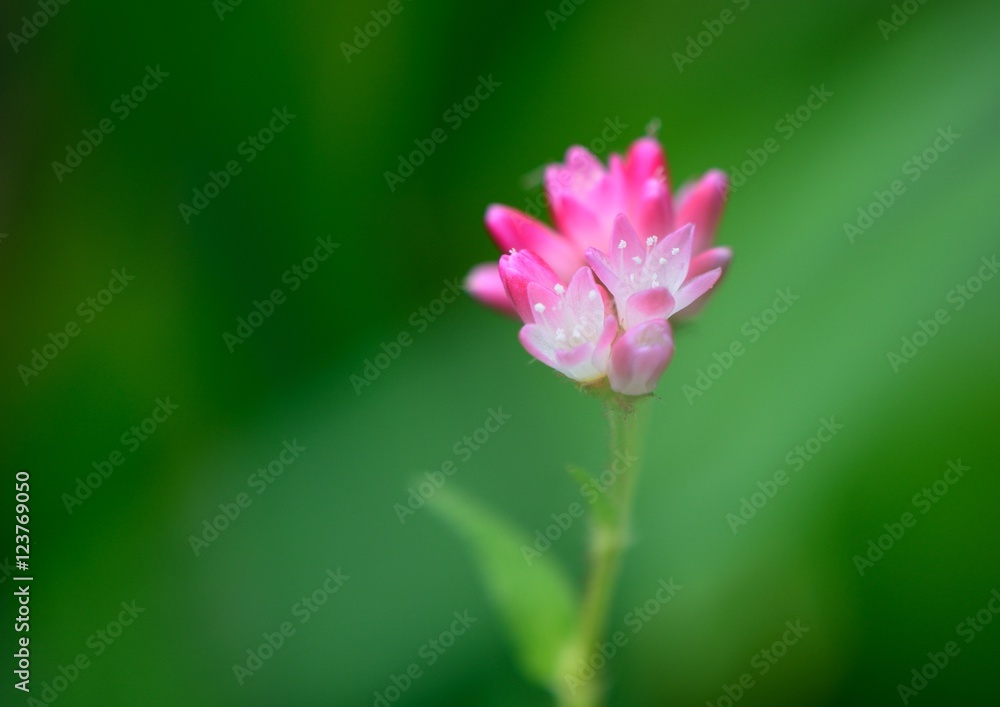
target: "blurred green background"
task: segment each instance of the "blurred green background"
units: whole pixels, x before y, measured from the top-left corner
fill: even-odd
[[[726,705],[724,687],[752,675],[740,705],[888,705],[902,702],[897,687],[953,639],[961,650],[910,704],[996,704],[1000,626],[987,625],[966,644],[960,624],[986,607],[1000,583],[997,407],[1000,279],[987,280],[971,299],[948,297],[998,251],[1000,7],[990,2],[799,2],[486,3],[409,2],[349,61],[341,47],[387,3],[228,5],[203,1],[170,5],[68,3],[24,42],[37,2],[5,3],[0,81],[0,234],[4,512],[13,516],[13,473],[31,471],[33,698],[82,653],[89,665],[58,685],[58,705],[371,705],[412,662],[424,668],[397,705],[547,705],[549,697],[520,677],[466,547],[426,508],[400,523],[394,510],[421,474],[457,462],[449,486],[483,500],[531,535],[581,497],[562,469],[569,461],[597,467],[605,455],[600,407],[522,352],[514,324],[462,297],[431,320],[418,312],[476,263],[496,256],[480,222],[490,201],[524,208],[541,194],[531,173],[573,144],[592,144],[610,119],[627,126],[602,152],[620,152],[658,120],[676,186],[712,167],[736,171],[772,137],[780,147],[731,195],[718,239],[736,252],[733,268],[698,321],[683,331],[653,410],[632,546],[610,619],[616,629],[670,577],[683,588],[611,662],[612,705]],[[14,585],[2,565],[4,705],[27,702],[12,686]],[[438,127],[448,139],[393,192],[383,176]],[[781,468],[791,479],[735,534],[726,518]],[[359,395],[350,379],[403,331],[413,342]],[[286,298],[232,353],[222,337],[279,287]],[[862,575],[854,560],[908,510],[917,522]],[[893,367],[888,357],[940,308],[950,317],[909,362]],[[187,224],[179,209],[232,159],[242,168]],[[296,630],[242,685],[233,670],[285,622]],[[433,666],[421,649],[449,627],[457,610],[478,620]],[[79,333],[26,385],[19,372],[70,321]],[[113,129],[61,180],[52,166],[106,118]],[[580,577],[585,527],[578,522],[548,551]],[[459,127],[444,112],[474,90],[482,75],[501,84]],[[924,513],[913,499],[943,477],[950,459],[972,468]],[[896,179],[906,190],[859,236],[844,232]],[[512,417],[473,454],[455,448],[499,406]],[[324,237],[340,246],[296,289],[284,273],[309,257]],[[79,482],[117,452],[122,463],[83,502],[66,504]],[[780,640],[788,620],[809,631],[762,675],[760,652]],[[124,435],[167,399],[178,407],[139,445]],[[115,101],[141,83],[149,67],[168,73],[128,114]],[[296,116],[260,151],[241,144],[269,124],[275,108]],[[790,134],[784,117],[804,103],[815,87],[833,95]],[[844,427],[799,467],[797,451],[831,417]],[[786,287],[801,298],[763,332],[754,322]],[[85,305],[122,269],[135,278],[98,313]],[[300,604],[339,570],[350,578],[314,612]],[[720,15],[733,17],[689,64],[677,60]],[[259,474],[287,444],[305,448],[269,483]],[[204,527],[239,498],[249,502],[216,538]],[[746,346],[728,369],[709,368],[735,340]],[[684,394],[701,372],[718,374],[697,398]],[[124,629],[114,624],[130,601],[145,610]],[[942,152],[939,128],[959,135]],[[925,172],[911,160],[929,150]]]

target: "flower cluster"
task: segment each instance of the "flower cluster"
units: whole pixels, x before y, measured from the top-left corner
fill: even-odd
[[[732,254],[730,248],[711,246],[724,204],[728,178],[714,170],[672,196],[663,151],[657,140],[647,137],[633,142],[624,158],[613,153],[606,167],[584,147],[570,147],[564,164],[549,165],[545,173],[545,186],[555,230],[512,208],[492,204],[485,213],[486,228],[503,254],[498,262],[476,266],[466,278],[466,289],[485,304],[522,318],[521,343],[534,357],[581,384],[598,385],[606,379],[613,391],[632,396],[651,394],[674,354],[674,344],[669,319],[693,315],[728,267]]]

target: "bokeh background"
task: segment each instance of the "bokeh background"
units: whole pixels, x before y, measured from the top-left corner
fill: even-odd
[[[228,5],[203,0],[177,4],[67,3],[23,44],[10,39],[41,5],[22,1],[3,5],[0,74],[0,317],[4,528],[12,525],[14,471],[31,471],[33,698],[81,653],[90,663],[57,693],[59,705],[370,705],[413,662],[425,669],[394,705],[547,705],[548,695],[521,678],[466,546],[427,508],[400,522],[394,509],[422,473],[456,461],[449,486],[489,505],[529,536],[581,497],[564,464],[604,464],[604,425],[598,406],[519,349],[515,324],[462,297],[430,319],[419,313],[474,264],[496,256],[480,222],[487,203],[540,204],[537,170],[573,144],[591,145],[605,156],[659,125],[676,186],[714,166],[733,172],[772,137],[780,147],[731,196],[718,238],[737,252],[732,270],[698,321],[679,334],[677,354],[655,400],[632,545],[610,620],[615,628],[667,578],[684,587],[611,662],[611,704],[712,705],[746,672],[755,679],[741,705],[888,705],[902,703],[897,687],[953,639],[962,650],[910,703],[945,705],[996,703],[1000,626],[988,624],[967,644],[958,632],[1000,586],[997,503],[1000,279],[989,280],[959,311],[948,295],[996,255],[1000,40],[996,2],[910,2],[896,12],[892,3],[863,1],[494,3],[410,2],[348,62],[342,46],[387,3]],[[28,701],[12,687],[14,588],[7,562],[2,573],[4,705]],[[222,336],[278,287],[287,299],[231,353]],[[791,481],[734,534],[726,518],[781,468]],[[178,208],[232,159],[243,170],[187,224]],[[392,191],[383,176],[438,127],[448,139]],[[242,685],[232,669],[288,620],[296,632]],[[854,560],[907,510],[917,522],[862,576]],[[951,317],[912,360],[893,369],[888,356],[941,308]],[[18,370],[69,321],[81,332],[26,385]],[[62,180],[51,165],[107,117],[115,128]],[[478,619],[432,667],[420,648],[449,627],[456,610]],[[350,380],[404,331],[413,342],[359,394]],[[852,242],[844,229],[898,178],[906,191]],[[243,492],[253,502],[197,554],[190,539]],[[340,247],[295,291],[282,275],[328,238]],[[781,637],[787,620],[810,629],[765,675],[752,661]],[[912,502],[957,460],[972,469],[925,513]],[[251,163],[239,146],[284,108],[295,117]],[[585,527],[578,522],[548,552],[580,577]],[[123,119],[111,104],[139,83],[150,66],[170,74]],[[796,472],[787,456],[815,434],[824,417],[844,427]],[[135,278],[88,322],[77,307],[105,287],[117,267]],[[475,90],[481,75],[501,84],[459,127],[444,112]],[[746,350],[697,398],[684,393],[734,340]],[[116,451],[124,462],[85,499],[67,508],[67,494]],[[137,448],[121,438],[166,398],[178,408]],[[498,407],[511,418],[472,455],[455,449]],[[734,19],[688,64],[675,58],[726,9]],[[833,95],[790,134],[778,122],[805,102],[815,86]],[[302,615],[301,599],[321,588],[330,570],[350,577],[326,603]],[[306,448],[269,484],[255,476],[288,442]],[[801,298],[763,332],[753,323],[785,288]],[[123,600],[145,609],[130,626],[115,628]],[[625,128],[602,146],[606,120]],[[939,129],[960,136],[936,151]]]

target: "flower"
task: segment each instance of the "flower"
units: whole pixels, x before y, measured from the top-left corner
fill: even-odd
[[[674,344],[670,324],[665,320],[659,319],[645,322],[631,329],[621,336],[612,347],[607,372],[610,385],[613,390],[625,395],[636,396],[645,395],[653,392],[674,355]]]
[[[534,254],[528,251],[518,251],[501,259],[499,272],[515,309],[525,322],[519,334],[520,342],[533,357],[580,383],[595,383],[605,378],[612,343],[618,332],[618,319],[610,310],[608,298],[596,281],[590,268],[582,267],[577,270],[567,288],[558,282],[554,272]]]
[[[653,137],[635,140],[624,157],[612,154],[606,167],[582,146],[568,149],[564,163],[548,166],[545,173],[545,186],[555,227],[550,227],[515,209],[495,204],[488,207],[485,217],[487,231],[504,254],[496,264],[478,264],[466,277],[466,288],[474,297],[495,308],[519,316],[524,323],[518,335],[523,346],[536,359],[584,385],[603,385],[624,396],[640,396],[652,393],[673,357],[674,347],[670,318],[694,313],[730,265],[731,249],[711,247],[724,204],[728,178],[716,169],[672,196],[662,147]]]
[[[486,211],[486,228],[501,251],[528,249],[536,253],[561,277],[568,280],[584,262],[587,248],[603,248],[618,216],[624,214],[641,238],[662,237],[689,223],[695,225],[687,277],[691,279],[718,268],[724,273],[733,257],[730,248],[712,248],[716,229],[725,203],[727,179],[722,171],[712,170],[695,183],[671,195],[667,167],[662,148],[656,138],[644,137],[633,142],[624,158],[614,153],[609,158],[607,168],[584,147],[574,146],[567,151],[564,163],[547,166],[545,174],[545,189],[556,231],[516,209],[492,204]],[[466,279],[465,286],[472,296],[492,307],[513,314],[511,303],[506,301],[498,267],[494,264],[483,264],[474,268]],[[699,309],[704,300],[687,307],[683,315],[689,316]]]
[[[614,297],[619,317],[625,330],[652,319],[666,319],[685,308],[709,290],[721,276],[723,268],[719,267],[689,278],[694,225],[688,224],[661,238],[654,234],[642,239],[635,231],[623,213],[615,219],[607,253],[592,247],[585,252],[588,263]]]

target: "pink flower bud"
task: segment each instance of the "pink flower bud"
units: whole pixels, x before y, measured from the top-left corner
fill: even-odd
[[[636,396],[652,393],[671,360],[674,353],[674,344],[669,323],[665,320],[650,320],[628,330],[613,344],[608,365],[608,377],[612,389],[625,395]]]

